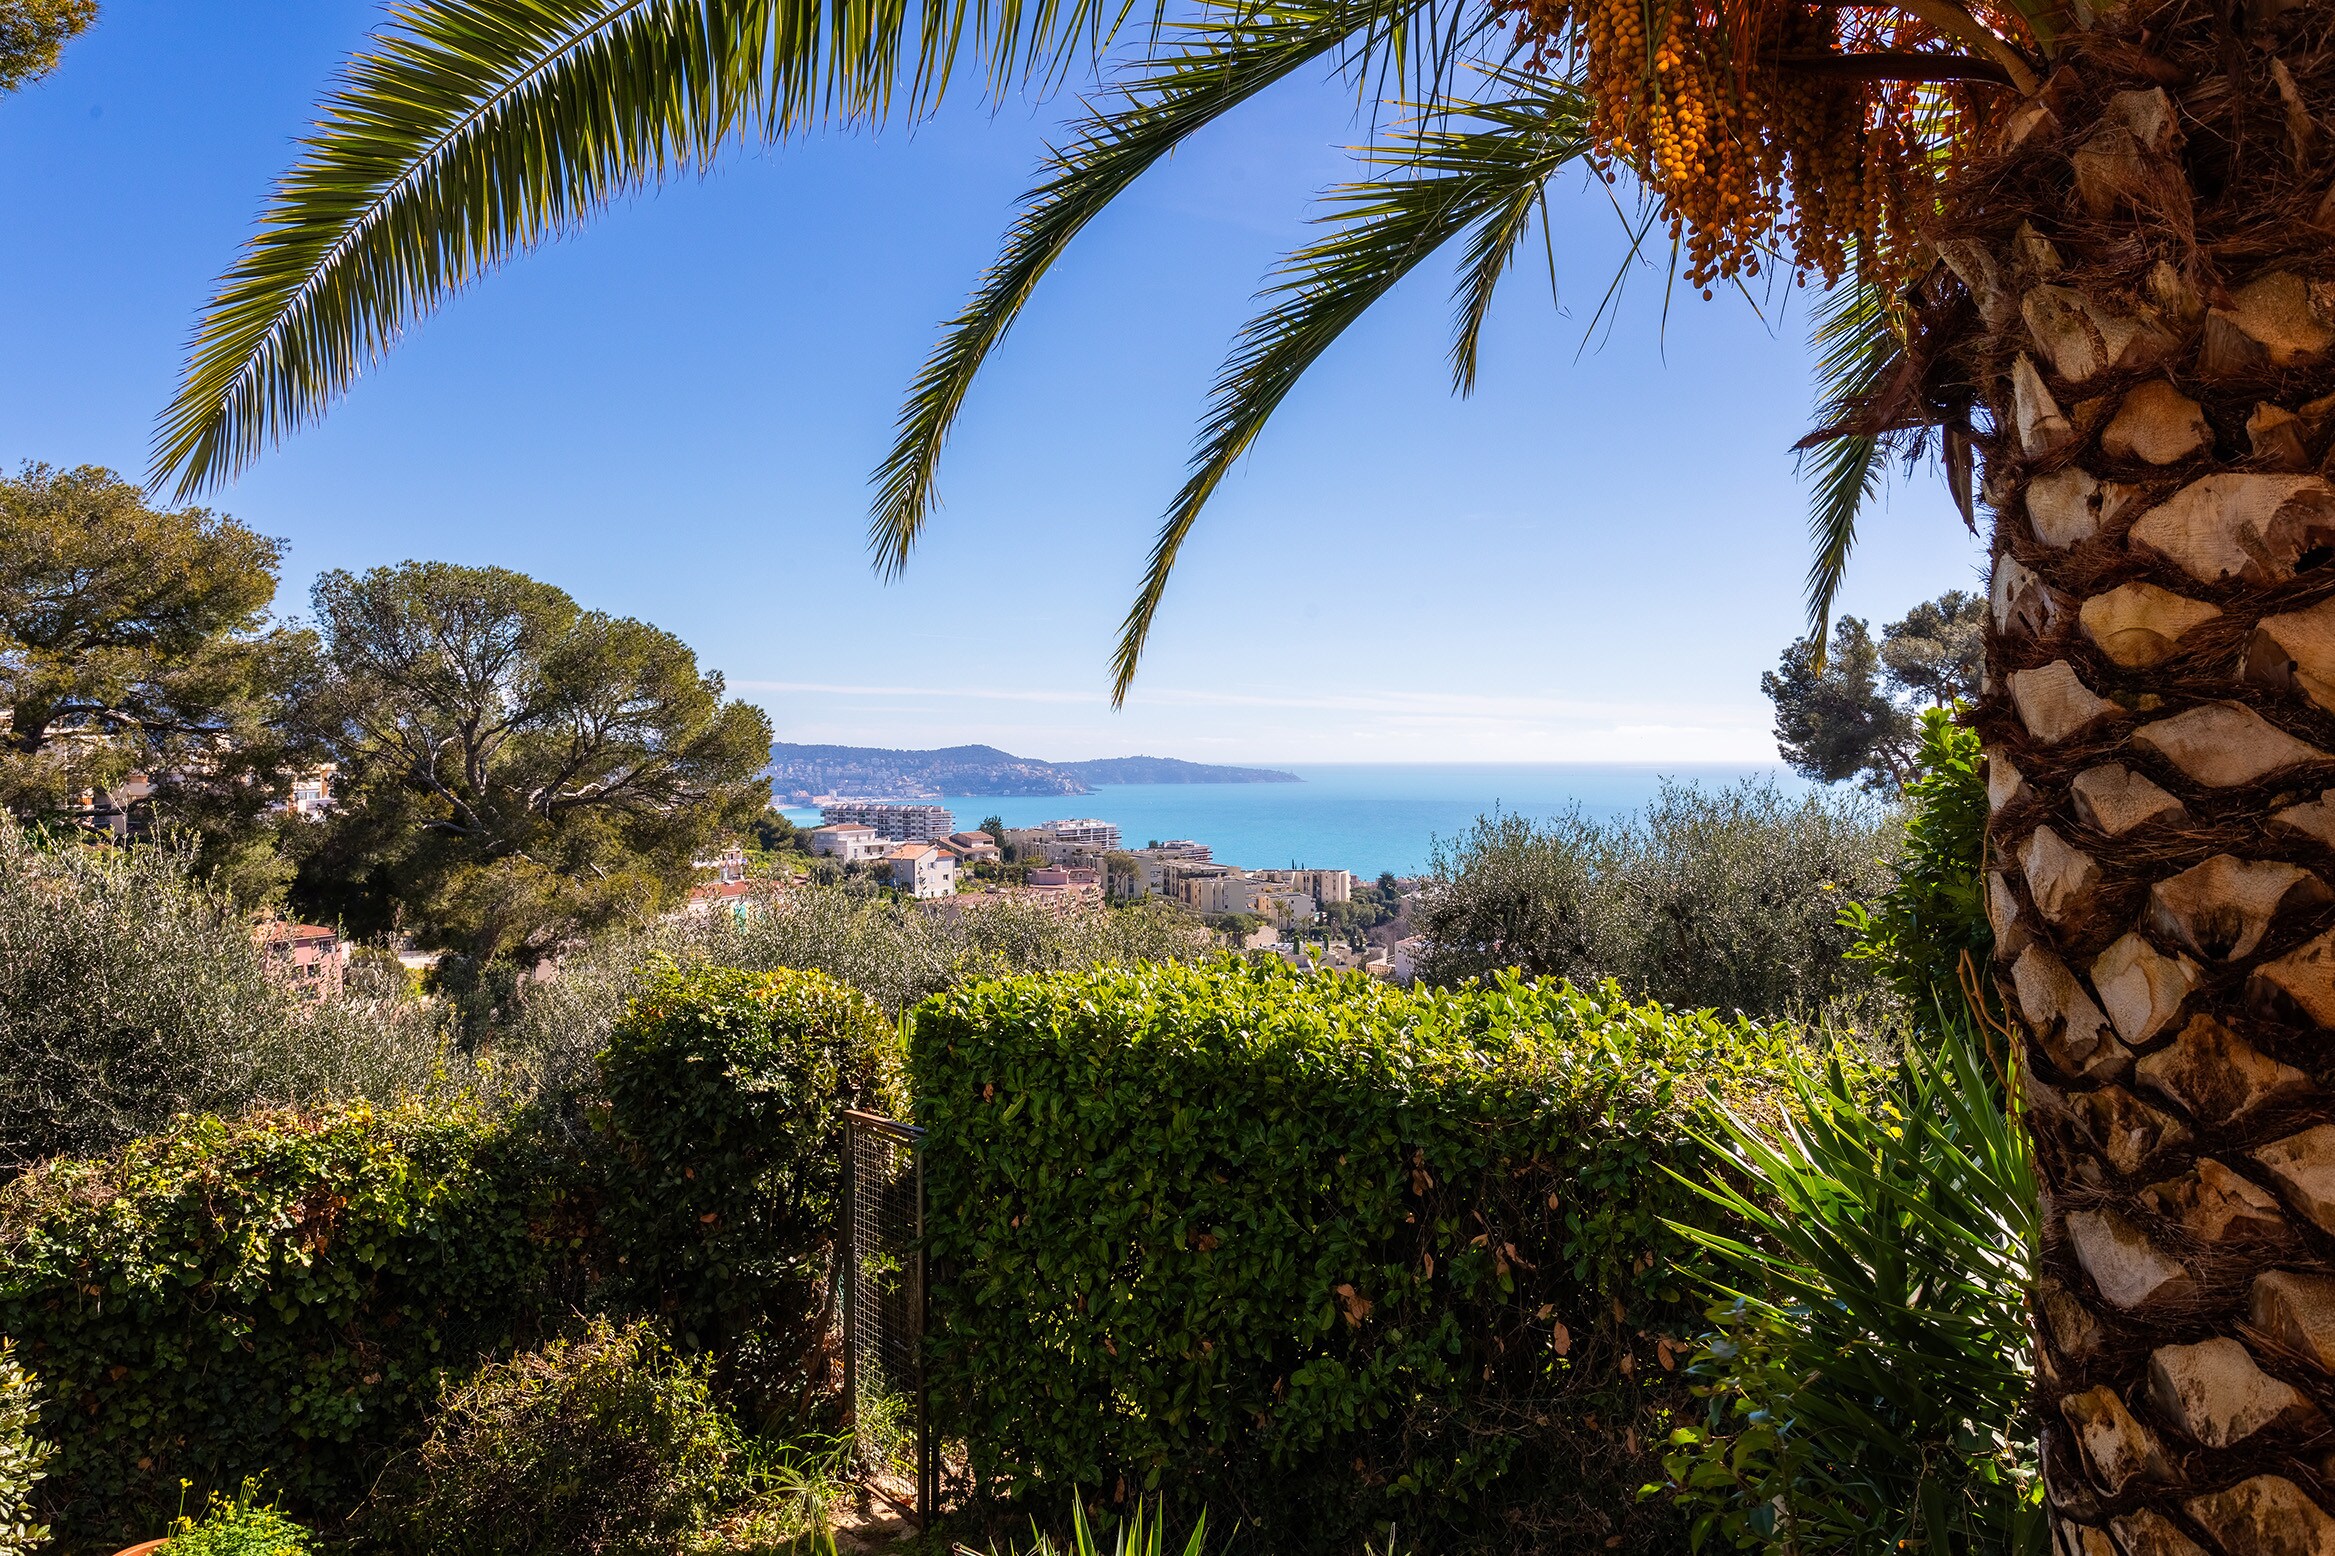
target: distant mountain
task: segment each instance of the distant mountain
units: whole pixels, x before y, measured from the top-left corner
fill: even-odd
[[[1277,770],[1203,764],[1172,758],[1138,756],[1051,764],[1091,785],[1273,783],[1294,783],[1303,781],[1294,774]]]
[[[1240,783],[1300,781],[1294,775],[1273,770],[1205,765],[1167,758],[1135,757],[1071,763],[1051,763],[1020,757],[982,744],[923,751],[780,743],[772,745],[768,774],[781,798],[833,795],[886,799],[923,799],[945,794],[992,796],[1080,795],[1091,792],[1091,786],[1139,783]]]
[[[972,745],[925,751],[782,743],[772,745],[768,771],[779,794],[842,795],[869,798],[927,798],[946,793],[1009,796],[1076,795],[1091,792],[1081,780],[1052,765],[1018,757],[992,747]]]

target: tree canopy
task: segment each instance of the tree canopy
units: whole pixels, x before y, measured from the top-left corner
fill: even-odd
[[[502,954],[537,958],[584,928],[638,917],[672,902],[694,879],[693,860],[719,838],[743,832],[767,808],[768,719],[755,707],[725,698],[721,675],[703,671],[678,637],[644,623],[584,609],[560,589],[509,570],[412,562],[359,574],[327,572],[312,591],[326,674],[314,706],[320,734],[341,757],[340,805],[328,841],[303,871],[303,889],[361,926],[383,924],[401,912],[424,937],[483,961]]]
[[[1787,647],[1777,670],[1762,674],[1761,686],[1776,708],[1775,737],[1784,760],[1803,776],[1823,782],[1858,780],[1867,788],[1892,793],[1911,779],[1922,733],[1917,710],[1976,699],[1983,658],[1984,599],[1951,590],[1885,627],[1877,644],[1865,620],[1846,616],[1835,622],[1829,648],[1812,635]]]
[[[261,812],[318,753],[287,716],[312,668],[313,639],[302,631],[268,624],[282,547],[230,518],[199,508],[157,509],[138,487],[97,466],[66,471],[31,463],[0,485],[0,805],[22,819],[83,819],[125,806],[141,828],[159,816],[196,828],[215,842],[248,832]],[[134,800],[122,791],[133,773],[147,776],[154,792]]]
[[[0,0],[0,92],[7,92],[36,82],[56,67],[63,44],[83,32],[95,19],[98,8],[94,0]]]

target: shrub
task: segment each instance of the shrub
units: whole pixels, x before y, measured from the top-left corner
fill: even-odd
[[[1870,966],[1896,992],[1910,1013],[1926,1023],[1941,1004],[1952,1010],[1962,1004],[1961,960],[1967,953],[1973,972],[1984,975],[1994,943],[1984,898],[1984,857],[1989,810],[1979,735],[1956,724],[1951,710],[1933,709],[1923,712],[1915,779],[1905,788],[1906,819],[1893,882],[1867,904],[1853,901],[1844,906],[1843,923],[1857,938],[1847,955]],[[1972,982],[1982,990],[1989,980],[1979,975]]]
[[[295,1511],[335,1517],[358,1501],[391,1452],[417,1438],[442,1374],[530,1338],[539,1312],[568,1305],[554,1278],[574,1241],[559,1163],[542,1160],[525,1138],[458,1109],[375,1111],[361,1103],[312,1115],[272,1112],[233,1122],[194,1116],[107,1159],[50,1161],[0,1189],[0,1332],[13,1334],[47,1387],[61,1441],[40,1504],[68,1543],[142,1539],[172,1516],[183,1477],[200,1495],[263,1474]]]
[[[1065,914],[1025,901],[972,899],[938,911],[887,901],[861,887],[800,885],[770,899],[743,922],[721,915],[602,942],[563,962],[556,979],[519,986],[494,1041],[554,1096],[590,1085],[596,1056],[625,1010],[661,965],[730,967],[754,971],[817,970],[853,987],[893,1014],[963,978],[1169,960],[1201,954],[1207,938],[1189,914],[1167,903]]]
[[[1672,1512],[1633,1498],[1682,1392],[1670,1371],[1696,1318],[1680,1273],[1693,1246],[1669,1225],[1698,1202],[1668,1168],[1699,1176],[1703,1155],[1686,1130],[1707,1081],[1742,1085],[1775,1063],[1786,1039],[1765,1029],[1510,977],[1451,993],[1220,960],[1209,965],[981,981],[933,998],[915,1012],[912,1042],[917,1118],[926,1127],[927,1245],[934,1262],[931,1382],[937,1430],[962,1441],[983,1495],[1045,1500],[1096,1487],[1113,1503],[1163,1487],[1254,1528],[1265,1549],[1348,1552],[1392,1521],[1427,1548],[1667,1550],[1682,1532]]]
[[[724,1496],[735,1434],[714,1400],[705,1360],[678,1357],[651,1323],[636,1321],[619,1327],[601,1318],[575,1340],[562,1339],[484,1366],[447,1392],[426,1441],[385,1480],[368,1517],[390,1544],[415,1551],[509,1556],[667,1551],[714,1512]]]
[[[237,1112],[252,1104],[362,1097],[383,1101],[431,1086],[438,1052],[434,1022],[420,1004],[360,977],[345,998],[311,1005],[271,980],[234,907],[193,880],[186,854],[161,846],[116,847],[69,841],[47,843],[0,817],[0,1171],[56,1154],[96,1154],[166,1126],[181,1111]]]
[[[37,1436],[39,1411],[36,1380],[17,1363],[12,1342],[0,1338],[0,1556],[28,1556],[34,1548],[46,1542],[50,1530],[33,1519],[34,1492],[53,1450]]]
[[[823,973],[698,968],[656,975],[616,1028],[601,1062],[608,1138],[616,1149],[605,1179],[603,1223],[622,1256],[613,1294],[664,1317],[685,1347],[723,1352],[726,1380],[761,1417],[800,1411],[826,1342],[828,1269],[841,1187],[839,1108],[851,1106],[898,1111],[901,1105],[899,1036],[875,1003]]]
[[[1633,994],[1689,1009],[1706,1008],[1771,1018],[1812,1011],[1872,988],[1872,974],[1842,960],[1855,935],[1837,921],[1843,904],[1881,891],[1888,883],[1889,826],[1884,812],[1869,799],[1816,792],[1790,799],[1767,781],[1748,781],[1716,792],[1669,784],[1645,811],[1620,823],[1596,823],[1575,812],[1544,823],[1513,815],[1486,816],[1460,838],[1439,844],[1418,928],[1429,944],[1418,968],[1425,981],[1448,984],[1515,966],[1528,975],[1589,984],[1611,977]]]
[[[233,1499],[212,1493],[202,1519],[180,1518],[172,1527],[167,1548],[169,1556],[309,1556],[311,1535],[307,1529],[283,1515],[273,1504],[259,1505],[256,1479],[248,1479]]]
[[[1678,1428],[1664,1463],[1670,1486],[1693,1518],[1694,1544],[1773,1551],[2037,1552],[2045,1543],[2034,1422],[2028,1414],[2037,1196],[2024,1121],[2004,1114],[1997,1079],[1967,1016],[1947,1024],[1937,1054],[1913,1053],[1888,1086],[1852,1086],[1837,1068],[1821,1075],[1793,1069],[1790,1128],[1772,1131],[1732,1117],[1724,1121],[1728,1172],[1707,1191],[1714,1206],[1752,1230],[1748,1240],[1680,1226],[1730,1266],[1712,1335],[1687,1369],[1708,1403],[1701,1420]]]

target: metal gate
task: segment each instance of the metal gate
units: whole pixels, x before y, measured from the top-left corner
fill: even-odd
[[[937,1470],[930,1437],[924,1371],[926,1268],[923,1246],[922,1130],[872,1113],[845,1109],[842,1300],[845,1407],[861,1484],[923,1526],[928,1523],[937,1499]]]

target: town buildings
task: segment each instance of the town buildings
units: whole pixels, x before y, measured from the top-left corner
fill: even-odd
[[[871,828],[881,839],[893,842],[932,842],[948,837],[955,828],[954,813],[941,806],[854,800],[843,800],[821,806],[822,821],[827,824],[858,824]]]

